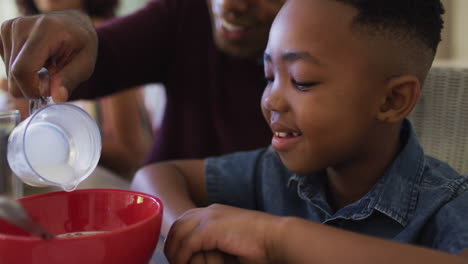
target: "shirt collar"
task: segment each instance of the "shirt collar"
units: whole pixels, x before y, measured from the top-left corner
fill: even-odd
[[[326,186],[325,174],[323,172],[305,176],[293,175],[287,185],[297,181],[297,191],[299,196],[303,199],[308,201],[313,205],[325,213],[329,217],[324,222],[339,218],[358,220],[366,218],[375,210],[380,212],[398,222],[405,227],[415,210],[419,190],[418,186],[422,176],[425,162],[422,148],[417,138],[409,121],[405,120],[402,127],[401,136],[404,146],[390,167],[384,175],[372,189],[363,197],[359,200],[333,213],[326,201],[324,193]]]
[[[384,177],[380,183],[380,195],[376,196],[377,200],[375,209],[390,217],[404,226],[406,226],[409,220],[412,216],[415,210],[416,205],[419,192],[419,185],[421,181],[425,165],[425,156],[422,148],[409,121],[405,120],[402,130],[402,138],[407,137],[406,144],[400,153],[394,161]]]

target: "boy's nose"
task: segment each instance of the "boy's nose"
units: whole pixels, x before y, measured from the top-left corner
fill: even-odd
[[[289,109],[287,101],[284,95],[279,88],[276,88],[272,87],[272,88],[265,90],[265,92],[262,99],[262,106],[269,111],[280,112],[287,112]]]

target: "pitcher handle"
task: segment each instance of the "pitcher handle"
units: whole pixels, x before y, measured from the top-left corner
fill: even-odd
[[[33,99],[29,100],[29,114],[31,115],[39,109],[48,105],[54,103],[52,97],[50,96],[41,96],[37,99]],[[47,69],[43,67],[38,71],[38,75],[40,80],[39,86],[39,90],[41,94],[48,94],[49,92],[49,73]]]

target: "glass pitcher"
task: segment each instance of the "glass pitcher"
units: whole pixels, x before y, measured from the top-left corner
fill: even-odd
[[[38,187],[57,186],[67,191],[73,191],[80,182],[87,178],[95,169],[99,161],[101,150],[101,140],[99,128],[93,118],[79,107],[68,103],[54,103],[51,98],[46,98],[44,102],[32,112],[30,116],[16,126],[9,137],[7,156],[9,165],[15,174],[26,184]]]

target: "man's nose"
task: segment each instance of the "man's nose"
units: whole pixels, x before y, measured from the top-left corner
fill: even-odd
[[[252,0],[223,0],[222,2],[222,6],[224,10],[232,12],[237,12],[242,13],[247,11],[251,6]],[[256,1],[258,0],[254,0]]]
[[[247,18],[247,17],[251,17],[253,13],[257,12],[256,3],[258,0],[221,0],[222,2],[222,8],[225,18],[229,21],[241,21]]]

